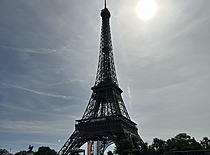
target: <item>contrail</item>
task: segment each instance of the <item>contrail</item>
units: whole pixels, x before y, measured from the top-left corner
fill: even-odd
[[[6,83],[1,83],[1,85],[9,86],[15,88],[19,89],[33,93],[40,95],[51,97],[60,98],[68,100],[72,99],[74,97],[68,96],[60,95],[48,93],[38,91],[34,90],[19,86],[15,85],[13,85]]]
[[[129,98],[129,104],[131,108],[132,98],[130,88],[128,85],[127,89]]]
[[[58,51],[54,49],[36,49],[22,48],[13,47],[0,45],[0,48],[8,49],[11,50],[21,52],[31,53],[44,54],[58,53]]]

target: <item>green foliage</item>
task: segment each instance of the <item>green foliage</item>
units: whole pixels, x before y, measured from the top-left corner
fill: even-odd
[[[16,153],[14,154],[16,155],[26,155],[26,151],[20,151]]]
[[[133,148],[132,143],[130,140],[125,139],[120,141],[116,148],[114,153],[116,154],[123,155],[132,154],[136,155],[143,154],[153,154],[160,155],[164,154],[164,152],[176,151],[180,151],[199,150],[210,150],[210,140],[208,137],[204,137],[200,142],[200,143],[195,140],[195,138],[185,133],[180,133],[176,135],[176,136],[165,141],[161,139],[157,138],[154,138],[152,144],[148,146],[148,145],[146,142],[145,145],[141,146],[141,149],[135,148]]]
[[[210,150],[210,139],[207,138],[209,137],[203,137],[203,138],[200,142],[201,145],[204,150]]]
[[[136,153],[134,152],[145,153],[143,152],[148,152],[149,151],[148,144],[149,143],[144,142],[146,143],[142,144],[140,149],[133,149],[134,154],[133,152],[134,155]]]
[[[125,155],[132,152],[132,142],[130,140],[126,139],[122,139],[117,145],[117,149],[115,149],[115,153],[120,154],[121,155],[121,154]]]
[[[153,143],[149,146],[148,145],[148,149],[147,153],[151,152],[154,154],[162,154],[167,151],[175,151],[198,150],[202,150],[207,149],[205,150],[210,150],[210,140],[206,137],[205,136],[201,142],[200,140],[200,143],[196,141],[194,137],[192,137],[189,135],[185,133],[179,133],[173,138],[169,139],[166,141],[156,138],[153,139]]]
[[[57,155],[56,151],[52,149],[51,149],[48,147],[41,146],[43,147],[39,147],[37,152],[35,152],[35,155]]]
[[[9,153],[9,151],[5,149],[0,149],[0,155],[8,155]]]
[[[194,137],[193,138],[185,133],[181,133],[177,135],[174,138],[168,139],[166,143],[167,143],[167,147],[166,145],[168,151],[178,151],[193,150],[198,150],[202,149],[202,148],[199,142],[196,141]]]
[[[165,152],[166,142],[164,140],[156,138],[155,139],[154,137],[153,142],[150,148],[152,148],[152,150],[153,150],[159,154],[163,154]]]
[[[143,144],[142,148],[136,148],[138,147],[134,144],[133,144],[132,140],[126,139],[122,139],[117,145],[117,147],[115,147],[114,153],[120,155],[130,155],[130,154],[134,155],[138,155],[144,153],[148,151],[148,144],[146,143]]]
[[[140,149],[133,149],[132,152],[133,155],[137,155],[141,154],[141,153]]]
[[[108,151],[107,154],[108,155],[114,155],[112,151]]]

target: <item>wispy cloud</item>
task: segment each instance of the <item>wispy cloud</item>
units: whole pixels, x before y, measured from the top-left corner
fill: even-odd
[[[70,84],[76,82],[81,83],[85,83],[89,80],[87,79],[80,79],[76,78],[72,78],[65,81],[66,82],[60,81],[61,82],[51,83],[47,85],[49,86],[60,86]]]
[[[55,141],[55,143],[51,142],[41,141],[20,141],[23,143],[36,145],[43,146],[60,146],[61,145],[58,140],[57,144]]]
[[[74,97],[70,96],[67,96],[55,94],[42,92],[35,90],[27,88],[20,86],[10,84],[6,83],[0,83],[2,85],[11,87],[22,90],[30,92],[36,94],[45,96],[59,98],[67,100],[70,100]]]
[[[36,121],[15,121],[9,120],[11,121],[5,120],[1,122],[0,127],[0,132],[18,133],[31,133],[48,134],[54,134],[63,133],[67,132],[65,128],[61,128],[70,122],[58,121]]]
[[[129,85],[127,88],[129,99],[129,105],[131,109],[132,100],[131,91]]]
[[[55,49],[39,49],[25,48],[14,47],[8,46],[0,45],[0,49],[2,49],[7,50],[5,49],[19,52],[33,53],[42,54],[47,54],[58,53],[60,52]]]

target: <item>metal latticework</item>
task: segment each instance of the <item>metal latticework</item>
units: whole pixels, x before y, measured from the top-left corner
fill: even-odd
[[[82,118],[83,119],[89,119],[93,118],[109,116],[118,115],[122,115],[129,119],[130,119],[129,115],[126,108],[122,98],[121,96],[122,90],[119,88],[116,73],[114,62],[113,50],[112,45],[110,28],[109,19],[111,15],[110,14],[109,10],[105,7],[101,12],[102,22],[101,36],[100,49],[99,56],[99,60],[96,78],[95,84],[93,88],[92,87],[93,92],[85,112]]]
[[[121,95],[122,91],[120,88],[112,84],[106,84],[108,85],[96,86],[92,87],[93,92],[88,104],[88,105],[82,118],[83,119],[89,119],[105,117],[110,116],[114,116],[121,115],[127,118],[127,119],[131,119],[130,118],[126,108],[123,100]]]
[[[118,85],[115,68],[114,63],[113,49],[112,46],[111,35],[110,28],[109,19],[111,15],[108,9],[106,8],[104,8],[101,13],[102,20],[101,37],[100,47],[99,60],[96,78],[95,85],[95,86],[113,83],[117,85]]]
[[[141,147],[144,143],[138,134],[138,130],[135,123],[131,120],[121,95],[122,91],[119,87],[117,79],[114,61],[109,20],[111,15],[105,4],[105,8],[101,12],[102,22],[101,37],[99,59],[95,84],[91,89],[93,91],[86,109],[83,116],[81,120],[77,120],[75,126],[75,130],[66,142],[59,152],[60,155],[67,155],[71,154],[71,150],[76,148],[80,148],[83,144],[89,141],[101,141],[102,145],[102,154],[105,149],[108,146],[112,143],[116,143],[116,147],[122,139],[130,139],[135,147]]]

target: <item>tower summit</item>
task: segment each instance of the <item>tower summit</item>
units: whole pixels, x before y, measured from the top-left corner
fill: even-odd
[[[66,155],[70,154],[72,150],[79,148],[84,144],[89,141],[102,141],[102,148],[101,153],[105,152],[105,148],[113,143],[118,147],[121,140],[126,139],[131,140],[135,148],[140,148],[144,143],[138,134],[138,130],[135,124],[131,119],[126,108],[121,94],[123,91],[119,88],[114,62],[113,50],[111,37],[110,24],[109,22],[111,15],[106,5],[106,0],[105,1],[105,7],[101,11],[102,23],[100,44],[99,59],[95,82],[94,86],[92,88],[92,94],[89,101],[81,120],[76,120],[75,130],[60,150],[58,155]]]

